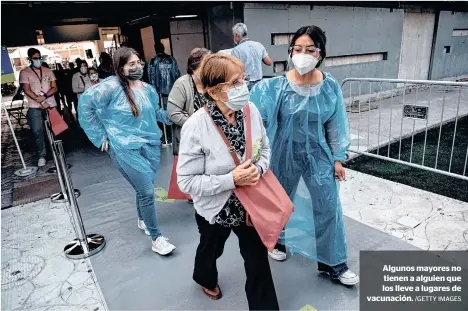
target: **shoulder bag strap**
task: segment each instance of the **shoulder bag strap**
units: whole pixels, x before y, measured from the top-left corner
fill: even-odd
[[[204,106],[204,108],[208,114],[208,115],[212,122],[215,127],[219,133],[224,142],[228,148],[234,161],[236,165],[237,166],[239,166],[241,164],[238,156],[235,150],[235,149],[230,143],[223,132],[221,128],[217,125],[216,124],[209,114],[209,112],[207,106]]]
[[[87,87],[86,86],[83,76],[80,74],[80,77],[83,84],[83,88]]]

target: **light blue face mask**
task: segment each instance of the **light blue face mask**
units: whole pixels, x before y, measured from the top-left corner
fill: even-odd
[[[248,89],[247,85],[245,82],[240,86],[231,88],[226,91],[228,97],[228,101],[223,103],[228,107],[228,108],[234,111],[238,111],[244,108],[248,103],[250,95],[250,93]]]
[[[40,68],[42,66],[42,62],[39,58],[39,60],[32,60],[32,63],[35,68]]]

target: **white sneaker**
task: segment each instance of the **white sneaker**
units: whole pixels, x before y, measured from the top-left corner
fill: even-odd
[[[164,256],[169,254],[177,248],[169,242],[167,238],[161,236],[154,240],[152,242],[152,250],[157,253]]]
[[[268,255],[269,257],[277,261],[285,261],[287,257],[287,254],[284,252],[277,250],[279,249],[274,249],[271,253],[269,250]]]
[[[144,230],[145,234],[149,236],[150,234],[150,232],[148,231],[146,226],[143,220],[138,219],[138,228],[142,230]]]
[[[337,279],[344,285],[351,286],[359,283],[359,276],[357,275],[353,272],[348,269],[348,270],[339,277]],[[319,271],[320,273],[324,273],[329,274],[328,272],[324,271]]]
[[[357,275],[353,272],[348,269],[345,273],[341,275],[338,279],[342,284],[347,285],[349,286],[354,285],[359,283],[359,276]]]
[[[40,157],[42,158],[39,158],[38,163],[38,167],[44,167],[46,164],[46,159],[44,157]]]

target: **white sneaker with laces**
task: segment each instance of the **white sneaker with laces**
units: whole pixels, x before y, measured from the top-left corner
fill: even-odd
[[[348,269],[347,271],[337,278],[336,279],[338,280],[344,285],[350,286],[358,284],[360,280],[358,275]],[[328,272],[324,271],[319,271],[319,273],[324,273],[330,275]]]
[[[269,257],[277,261],[285,261],[287,257],[287,255],[286,253],[281,251],[277,249],[274,249],[271,253],[269,250],[268,255]]]
[[[359,281],[359,276],[357,275],[353,272],[348,269],[348,270],[339,277],[338,278],[338,279],[342,284],[350,286],[353,285],[358,284],[360,280]]]
[[[40,157],[42,158],[39,158],[38,163],[38,167],[42,167],[46,165],[46,159],[44,157]]]
[[[169,242],[168,238],[161,236],[154,240],[152,242],[152,250],[157,253],[164,256],[169,254],[177,248]]]
[[[146,226],[143,220],[138,219],[138,228],[142,230],[144,230],[145,234],[149,236],[150,235],[149,231],[148,231]]]

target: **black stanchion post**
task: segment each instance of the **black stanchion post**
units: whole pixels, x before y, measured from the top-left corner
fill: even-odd
[[[65,246],[64,251],[67,258],[74,259],[82,259],[94,255],[103,249],[106,243],[106,242],[103,236],[98,234],[86,234],[79,208],[76,196],[74,195],[74,190],[71,178],[68,169],[63,148],[61,141],[55,141],[60,168],[63,173],[67,191],[68,189],[69,204],[76,233],[77,238]]]

